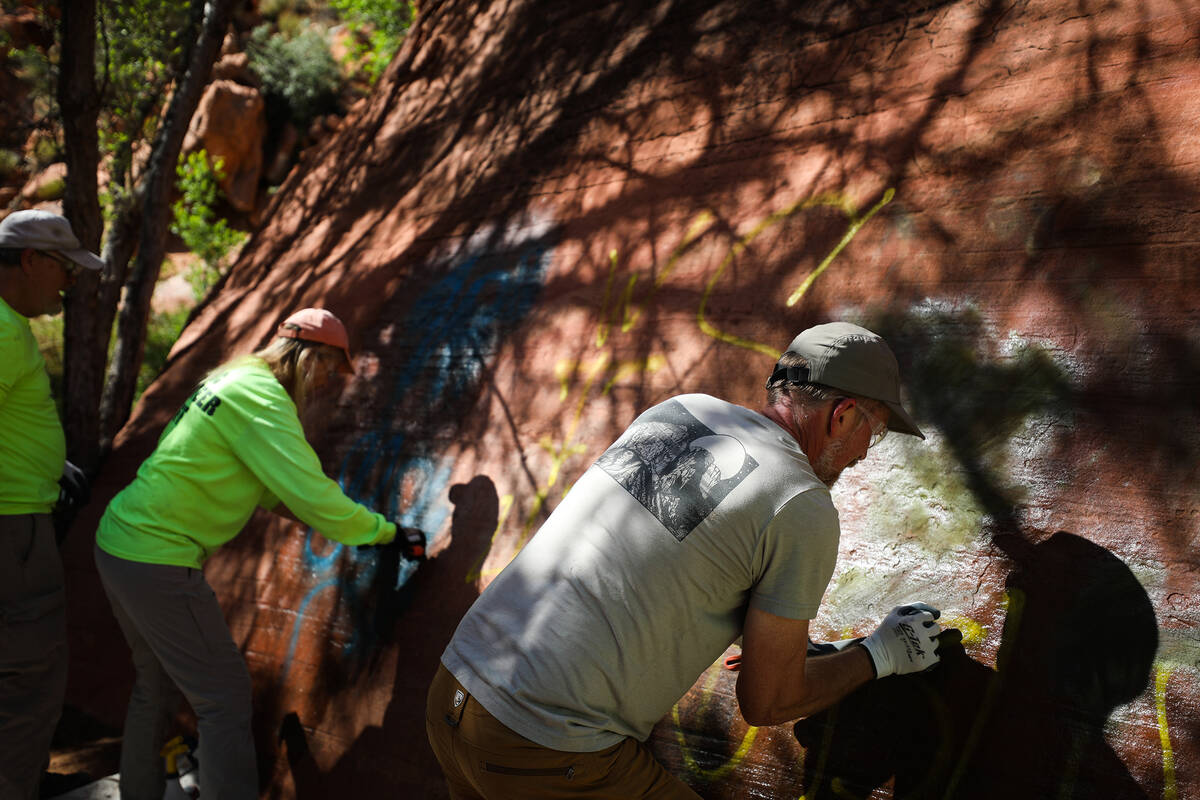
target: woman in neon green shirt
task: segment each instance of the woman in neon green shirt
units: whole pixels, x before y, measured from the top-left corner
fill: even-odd
[[[396,525],[348,497],[323,471],[317,455],[306,440],[300,420],[307,399],[327,386],[336,371],[352,372],[346,330],[332,312],[306,308],[283,321],[274,340],[263,350],[220,367],[203,381],[165,429],[152,456],[141,466],[134,481],[110,502],[97,531],[96,564],[115,615],[132,650],[137,677],[126,718],[120,768],[122,800],[161,799],[166,785],[160,750],[164,742],[173,682],[187,698],[198,716],[200,783],[206,797],[257,798],[258,783],[251,729],[251,687],[247,669],[200,568],[211,553],[238,534],[257,507],[272,509],[305,523],[328,538],[354,545],[389,543],[396,536]]]

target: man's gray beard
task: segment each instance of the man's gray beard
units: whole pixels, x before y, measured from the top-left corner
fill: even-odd
[[[838,441],[829,441],[819,458],[811,464],[817,477],[831,489],[845,469],[834,471],[832,466],[835,456],[839,455],[845,446],[844,442]]]
[[[837,440],[829,440],[820,457],[815,461],[809,460],[815,474],[827,487],[832,488],[846,467],[834,473],[832,465],[835,456],[841,453],[846,445],[845,441]],[[793,421],[798,431],[803,427],[794,405],[791,410]]]

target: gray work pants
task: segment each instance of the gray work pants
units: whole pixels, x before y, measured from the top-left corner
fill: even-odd
[[[198,720],[199,786],[205,800],[255,800],[258,795],[257,767],[251,729],[252,699],[251,682],[243,659],[231,636],[218,603],[201,570],[136,562],[115,557],[95,547],[96,566],[117,620],[131,648],[136,677],[125,721],[120,762],[121,800],[161,800],[165,790],[164,766],[160,751],[165,741],[177,686],[194,710]]]
[[[37,800],[42,773],[47,765],[52,737],[61,712],[67,677],[67,653],[63,572],[50,515],[44,514],[0,515],[0,799]]]

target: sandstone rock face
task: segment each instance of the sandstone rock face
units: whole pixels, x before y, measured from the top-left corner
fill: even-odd
[[[213,81],[206,89],[191,123],[184,145],[184,153],[204,148],[212,159],[222,158],[224,176],[220,184],[231,205],[239,211],[248,212],[254,210],[263,159],[263,141],[266,134],[265,103],[257,89],[223,79]]]
[[[432,533],[433,559],[418,570],[328,542],[312,531],[260,515],[206,567],[255,680],[259,749],[273,768],[267,797],[448,796],[424,738],[424,690],[463,611],[530,538],[584,470],[642,409],[675,393],[701,390],[758,408],[765,374],[798,329],[835,318],[859,322],[886,334],[898,355],[909,401],[929,440],[891,435],[833,489],[843,524],[839,564],[811,631],[820,640],[865,634],[897,602],[932,601],[965,637],[934,673],[879,682],[797,727],[748,728],[734,702],[735,675],[714,662],[651,735],[654,754],[705,797],[1180,798],[1200,796],[1200,409],[1200,292],[1192,242],[1199,238],[1197,8],[1164,0],[1087,7],[1047,0],[1011,5],[970,2],[860,4],[674,0],[653,6],[519,0],[490,6],[447,1],[423,15],[371,99],[290,175],[268,209],[270,224],[245,247],[227,282],[181,337],[168,370],[144,395],[94,491],[100,499],[126,484],[196,380],[223,359],[260,345],[293,308],[323,304],[351,329],[358,371],[326,413],[315,442],[329,473],[360,501]],[[71,537],[72,701],[119,722],[128,662],[91,571],[87,535]]]
[[[247,86],[258,87],[259,81],[250,68],[248,55],[243,52],[225,53],[213,66],[211,79],[215,82],[223,80],[230,81]]]

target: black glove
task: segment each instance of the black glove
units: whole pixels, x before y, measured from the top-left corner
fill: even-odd
[[[852,645],[862,642],[865,637],[852,638],[854,639],[841,640],[833,642],[815,642],[809,638],[807,648],[807,655],[822,655],[838,652]]]
[[[90,484],[84,472],[70,461],[65,461],[63,473],[59,480],[60,490],[59,503],[67,502],[78,508],[86,504],[90,498]]]
[[[397,524],[396,542],[400,545],[401,553],[406,559],[416,561],[424,561],[426,557],[426,535],[420,529],[401,526]]]
[[[77,513],[90,500],[90,484],[84,472],[69,461],[65,461],[62,475],[59,480],[60,492],[58,500],[52,512],[52,517],[56,535],[56,540],[59,545],[63,542]]]
[[[384,545],[361,545],[357,546],[358,551],[376,547],[386,550],[398,551],[403,558],[413,561],[426,561],[426,535],[420,529],[402,526],[396,522],[396,536],[392,541]]]

